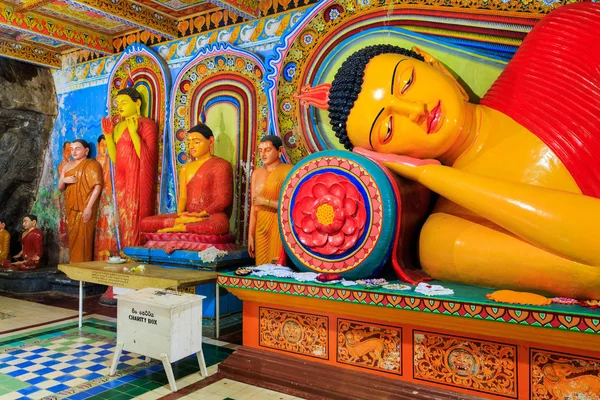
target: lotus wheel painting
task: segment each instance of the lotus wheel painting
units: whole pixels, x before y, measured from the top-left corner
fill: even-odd
[[[397,207],[392,184],[380,166],[362,156],[344,151],[324,151],[309,156],[296,165],[288,177],[282,191],[279,214],[282,239],[286,251],[296,266],[303,271],[340,274],[347,279],[365,278],[376,274],[386,261],[393,246],[393,238],[397,221]]]

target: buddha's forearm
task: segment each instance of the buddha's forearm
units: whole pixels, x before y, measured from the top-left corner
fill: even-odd
[[[182,196],[180,195],[177,212],[180,213],[184,213],[186,210],[187,200],[187,196]]]
[[[107,135],[106,138],[106,143],[109,157],[110,157],[112,163],[115,164],[116,160],[116,145],[114,140],[113,135]]]
[[[134,148],[135,151],[139,159],[140,157],[141,159],[141,139],[137,131],[131,132],[130,130],[130,135]]]
[[[92,209],[94,204],[97,200],[102,190],[102,186],[100,185],[95,185],[92,193],[86,207]]]
[[[447,199],[487,219],[532,244],[574,261],[590,265],[600,265],[600,254],[597,250],[597,239],[600,235],[600,200],[592,197],[525,184],[509,182],[468,173],[453,168],[431,164],[425,168],[418,181]]]
[[[256,208],[255,206],[251,206],[250,218],[249,225],[249,235],[253,237],[256,229]]]

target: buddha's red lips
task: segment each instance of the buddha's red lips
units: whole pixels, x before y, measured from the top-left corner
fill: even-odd
[[[439,122],[441,115],[441,101],[438,101],[438,103],[431,111],[427,120],[427,133],[429,134],[433,132],[437,126]]]

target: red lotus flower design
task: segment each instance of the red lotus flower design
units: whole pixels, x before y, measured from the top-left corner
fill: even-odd
[[[345,177],[328,172],[311,177],[303,183],[297,193],[292,216],[297,235],[301,243],[312,251],[325,255],[335,255],[343,253],[355,245],[364,230],[366,218],[366,210],[363,198],[355,186]]]

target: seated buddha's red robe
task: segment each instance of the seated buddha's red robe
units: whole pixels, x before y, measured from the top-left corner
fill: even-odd
[[[32,230],[22,236],[22,254],[24,263],[19,266],[19,270],[27,270],[39,268],[41,262],[41,258],[43,254],[43,234],[41,230],[37,228],[33,228]]]
[[[233,198],[233,174],[231,164],[222,158],[212,157],[202,164],[194,176],[187,184],[187,196],[186,213],[198,213],[204,211],[209,215],[204,220],[186,224],[186,232],[204,235],[223,235],[229,233],[229,220]],[[161,229],[173,227],[178,214],[163,214],[142,219],[141,228],[142,232],[155,232]]]

